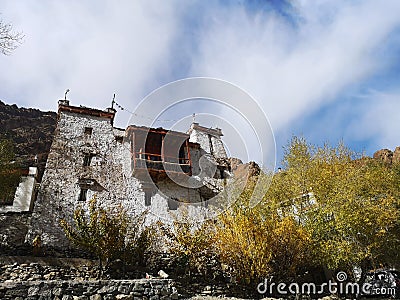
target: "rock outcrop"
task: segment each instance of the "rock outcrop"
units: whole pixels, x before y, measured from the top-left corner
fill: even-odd
[[[241,178],[246,180],[246,182],[249,178],[254,177],[259,175],[261,170],[257,163],[253,162],[253,161],[246,163],[242,163],[242,161],[236,158],[230,158],[231,168],[235,178]]]
[[[375,152],[373,156],[374,159],[378,159],[388,164],[392,164],[399,163],[400,161],[400,146],[398,146],[394,151],[394,152],[388,149],[382,149]]]
[[[392,163],[400,163],[400,146],[396,147],[395,151],[394,151],[392,159]]]

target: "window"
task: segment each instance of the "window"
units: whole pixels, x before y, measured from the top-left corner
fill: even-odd
[[[149,206],[151,205],[151,201],[152,193],[149,191],[145,191],[145,206]]]
[[[90,166],[90,164],[94,155],[90,153],[89,154],[85,154],[83,164],[83,166]]]
[[[220,179],[224,179],[224,169],[223,168],[219,168],[220,174]]]
[[[88,189],[84,188],[81,188],[81,189],[78,201],[86,201],[87,199],[87,193]]]
[[[210,154],[214,154],[213,144],[212,140],[212,136],[209,134],[208,134],[210,151]]]
[[[94,128],[89,127],[85,127],[84,130],[84,134],[86,135],[90,135],[88,136],[92,135],[93,129]]]
[[[168,198],[168,206],[169,210],[177,210],[179,205],[179,200],[176,198]]]

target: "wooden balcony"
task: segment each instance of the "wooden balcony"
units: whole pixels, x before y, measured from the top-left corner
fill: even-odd
[[[133,175],[139,177],[148,173],[154,179],[166,178],[168,173],[187,175],[191,176],[191,165],[189,144],[188,140],[189,136],[185,133],[170,131],[160,128],[147,128],[130,126],[128,132],[128,136],[131,142],[131,158]]]
[[[164,157],[163,161],[161,155],[150,153],[140,152],[136,152],[133,161],[133,168],[136,174],[142,170],[147,170],[151,176],[156,175],[159,177],[163,175],[157,173],[173,172],[174,173],[182,173],[187,175],[191,175],[191,166],[190,162],[188,158],[182,158],[176,159],[172,157]]]

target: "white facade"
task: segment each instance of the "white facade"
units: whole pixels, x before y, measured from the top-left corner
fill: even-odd
[[[222,189],[224,181],[223,177],[231,175],[227,166],[219,166],[216,178],[196,178],[201,182],[212,182],[212,188],[206,186],[193,188],[182,186],[168,178],[163,170],[154,170],[151,176],[152,182],[142,178],[134,167],[146,154],[135,155],[134,146],[134,135],[131,131],[112,127],[116,110],[108,109],[104,111],[81,107],[70,106],[68,101],[59,101],[58,122],[45,170],[33,211],[31,224],[26,241],[31,241],[39,234],[43,243],[63,248],[69,245],[59,224],[61,219],[71,220],[73,212],[79,205],[86,205],[95,194],[99,203],[109,207],[122,204],[131,215],[137,215],[145,210],[149,210],[147,222],[162,220],[166,222],[173,220],[172,214],[179,212],[182,202],[198,203],[191,207],[190,212],[200,219],[206,217],[208,212],[203,202]],[[204,139],[204,128],[195,123],[191,129],[185,145],[185,164],[190,156],[190,175],[198,176],[201,172],[199,161],[204,153],[217,158],[226,157],[226,153],[219,135],[206,136],[213,146],[208,145]],[[145,163],[158,164],[162,161],[145,161]],[[159,129],[154,129],[155,134],[162,134]],[[185,137],[184,132],[175,134]],[[160,157],[164,162],[164,153]]]
[[[195,143],[199,143],[202,149],[216,158],[227,158],[226,151],[220,136],[223,136],[221,129],[217,128],[209,128],[201,126],[197,123],[193,123],[190,128],[188,132],[190,135],[190,141]]]

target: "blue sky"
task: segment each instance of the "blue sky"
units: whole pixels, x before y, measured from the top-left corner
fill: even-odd
[[[268,117],[275,136],[278,161],[282,156],[282,148],[293,135],[302,135],[311,142],[320,145],[326,142],[334,144],[341,139],[355,151],[364,151],[368,155],[381,148],[393,149],[400,144],[400,0],[378,1],[374,0],[354,1],[323,0],[319,1],[174,1],[62,1],[0,0],[0,17],[26,35],[23,44],[9,56],[0,56],[0,100],[10,104],[56,111],[58,99],[63,98],[66,89],[70,88],[69,98],[73,104],[103,108],[108,107],[115,92],[118,103],[132,112],[142,99],[155,89],[169,82],[191,76],[203,76],[223,79],[241,87],[253,96]],[[216,119],[205,125],[223,127],[224,109],[201,104],[176,108],[181,118],[194,112],[220,115],[220,122]],[[240,156],[243,160],[254,159],[250,151],[257,146],[250,143],[247,156],[234,151],[238,137],[226,134],[224,138],[233,155]],[[124,128],[130,118],[128,111],[118,112],[117,125]]]

